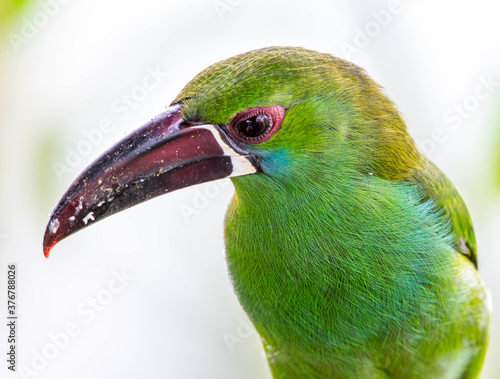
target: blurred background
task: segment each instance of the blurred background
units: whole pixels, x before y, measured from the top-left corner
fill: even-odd
[[[48,261],[42,255],[42,236],[50,212],[74,178],[111,144],[164,109],[191,78],[212,63],[249,50],[272,45],[301,46],[342,57],[363,66],[398,105],[417,144],[453,181],[469,206],[478,239],[480,274],[491,291],[494,304],[500,304],[500,255],[497,251],[500,219],[500,12],[495,2],[488,0],[465,1],[397,0],[384,1],[268,0],[205,0],[124,2],[117,0],[2,0],[0,7],[0,266],[0,305],[6,307],[6,264],[18,263],[18,339],[17,374],[10,375],[3,360],[0,377],[45,378],[270,378],[260,342],[233,293],[224,258],[222,231],[223,217],[233,189],[229,180],[206,184],[156,199],[105,220],[59,243]],[[491,342],[481,378],[499,378],[500,324],[498,311],[494,313]],[[0,350],[7,350],[7,328],[0,327]]]

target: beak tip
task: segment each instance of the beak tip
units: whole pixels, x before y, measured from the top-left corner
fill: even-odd
[[[54,246],[56,243],[56,241],[54,241],[53,235],[49,234],[46,233],[44,237],[43,246],[43,251],[45,258],[48,258],[51,250]]]
[[[60,239],[60,236],[56,233],[57,231],[58,230],[53,228],[54,223],[53,218],[51,218],[44,234],[43,243],[43,251],[45,258],[48,258],[51,250],[56,244]],[[57,226],[59,226],[59,224],[57,221]]]

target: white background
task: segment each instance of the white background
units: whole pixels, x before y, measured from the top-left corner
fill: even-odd
[[[500,12],[494,1],[401,0],[396,7],[390,1],[258,0],[118,1],[76,0],[35,2],[16,21],[5,28],[0,47],[0,315],[6,314],[6,263],[18,264],[18,369],[23,365],[25,378],[270,378],[258,336],[251,328],[231,288],[225,266],[222,235],[223,216],[233,190],[229,181],[202,185],[156,199],[107,219],[59,243],[48,261],[42,255],[41,241],[48,215],[72,180],[96,157],[125,134],[163,110],[190,79],[211,63],[256,48],[273,45],[301,46],[344,57],[364,67],[398,105],[415,140],[456,185],[469,206],[478,236],[480,274],[492,291],[494,302],[500,304],[498,233],[500,225],[500,191],[494,187],[492,161],[500,123],[498,86],[477,100],[476,89],[491,77],[500,82]],[[500,334],[496,312],[483,378],[497,378],[500,370]],[[112,121],[113,128],[90,142],[87,136],[95,132],[104,118]],[[445,119],[456,105],[468,106],[467,115],[451,121]],[[0,327],[0,352],[7,350],[6,327]],[[124,270],[129,278],[119,285],[113,278]],[[6,362],[1,358],[0,377],[7,377]],[[57,175],[54,166],[63,164],[69,169]],[[160,73],[155,82],[148,78],[152,69]],[[132,103],[124,108],[123,96],[131,96]],[[190,207],[197,212],[189,217],[182,213]],[[100,312],[90,310],[93,297]],[[68,327],[78,335],[66,337]],[[150,85],[148,90],[141,88],[145,79]]]

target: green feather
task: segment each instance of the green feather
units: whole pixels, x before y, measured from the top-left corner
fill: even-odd
[[[248,144],[244,147],[260,159],[261,173],[232,178],[236,191],[226,216],[225,233],[228,267],[238,298],[262,338],[274,378],[476,378],[479,372],[487,344],[489,316],[484,288],[474,266],[477,262],[476,247],[470,216],[458,192],[444,174],[417,150],[396,107],[362,69],[341,59],[300,48],[273,47],[249,52],[218,63],[203,71],[186,86],[174,102],[183,104],[183,118],[224,125],[237,113],[251,107],[280,104],[287,109],[281,128],[270,140],[259,144]]]

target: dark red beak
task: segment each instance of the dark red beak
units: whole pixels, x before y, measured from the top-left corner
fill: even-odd
[[[111,215],[157,196],[196,184],[232,176],[239,176],[257,172],[257,165],[253,156],[240,148],[227,136],[223,129],[216,125],[195,123],[184,121],[180,114],[181,105],[174,105],[148,123],[135,131],[114,146],[95,161],[73,182],[53,211],[45,231],[43,246],[44,254],[47,258],[50,251],[55,244],[71,234]]]

